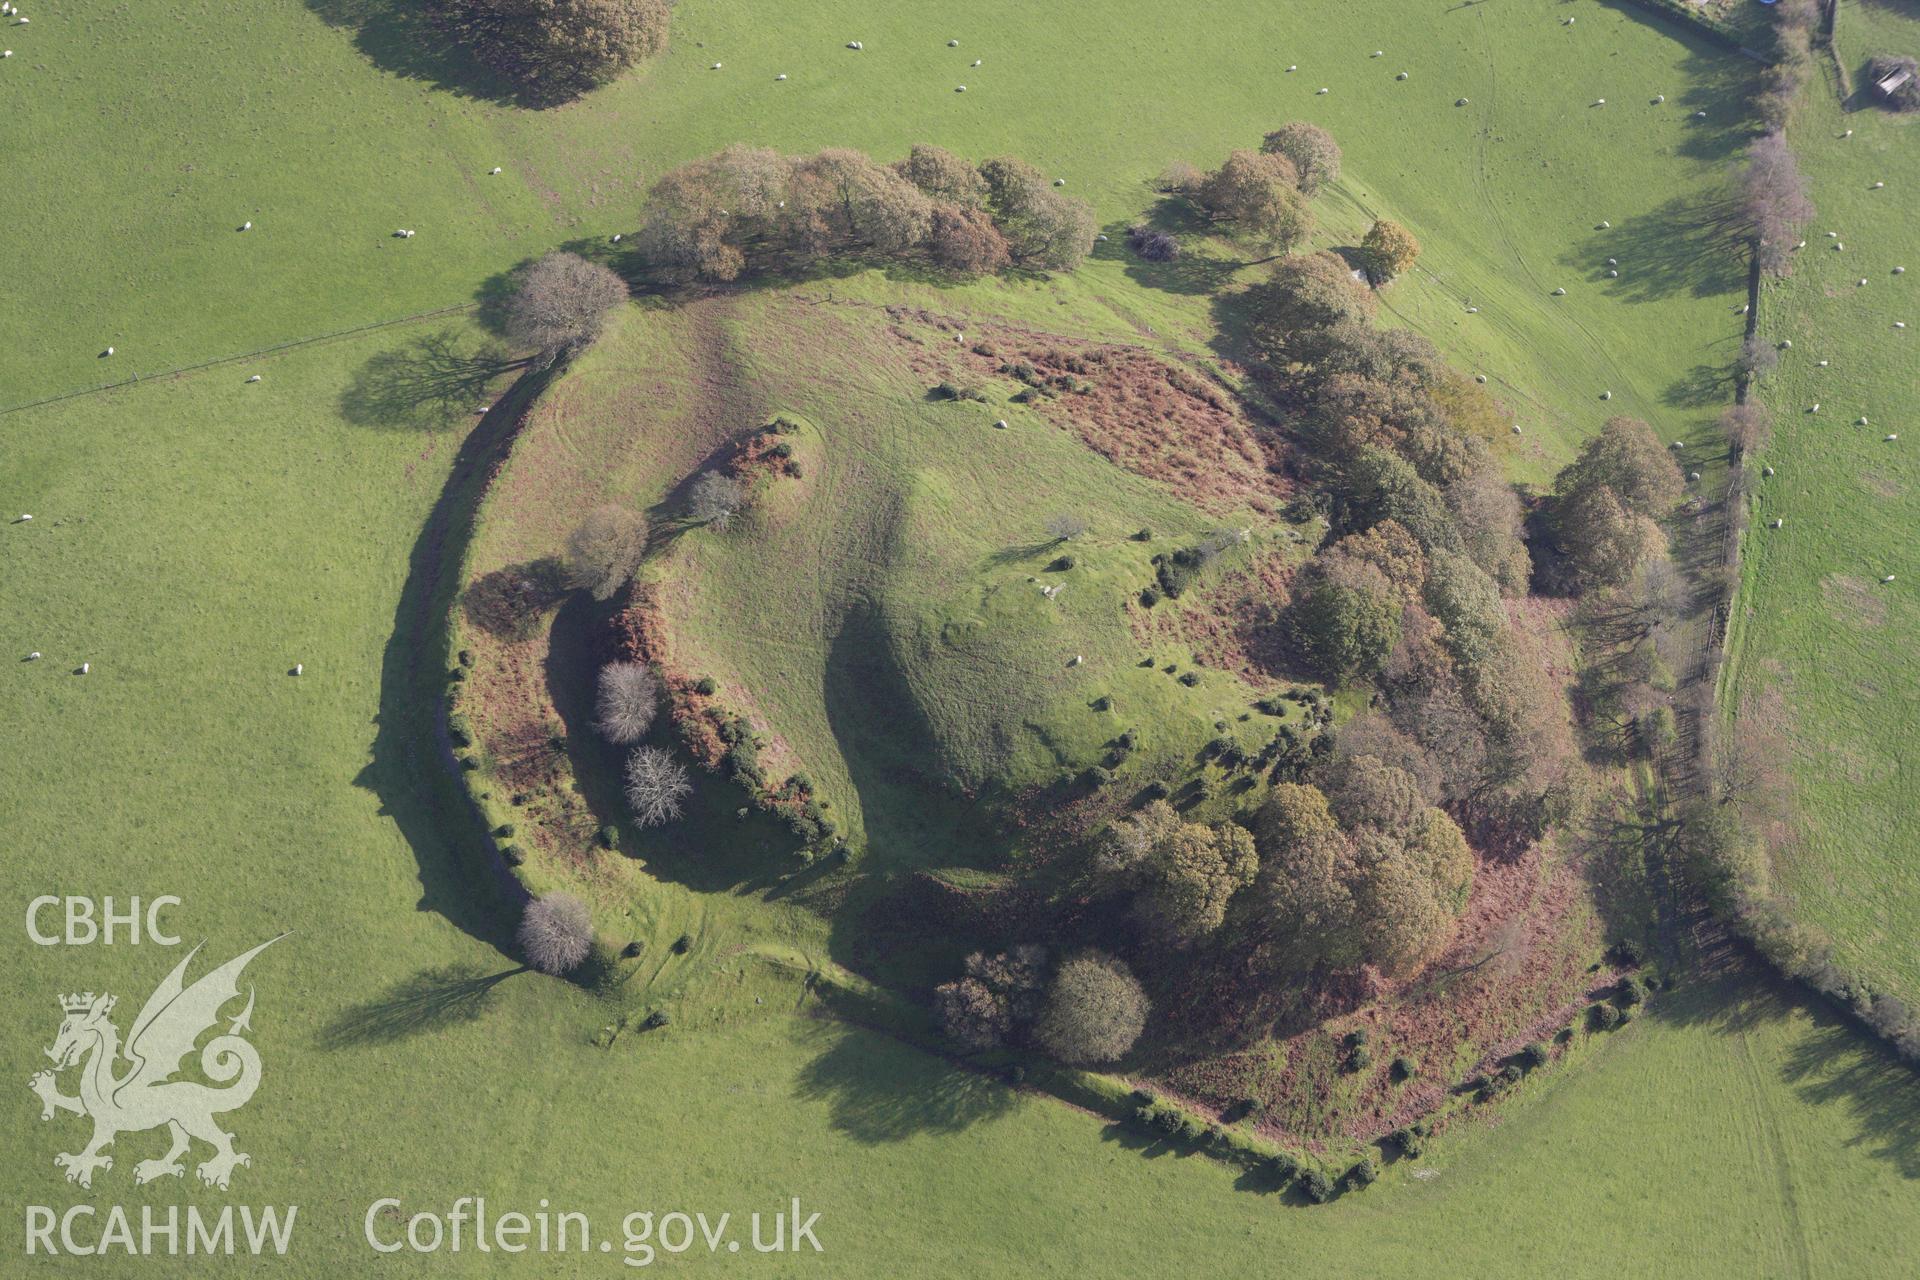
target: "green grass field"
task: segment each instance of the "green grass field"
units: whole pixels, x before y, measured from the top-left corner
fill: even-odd
[[[426,367],[423,339],[476,351],[483,337],[458,316],[356,334],[171,378],[159,372],[471,301],[499,271],[556,243],[631,228],[643,184],[666,164],[743,137],[788,148],[847,142],[889,155],[921,137],[974,153],[1014,150],[1066,175],[1117,229],[1147,206],[1146,179],[1175,157],[1209,161],[1292,115],[1324,120],[1346,143],[1352,177],[1326,204],[1332,234],[1351,239],[1369,208],[1396,214],[1423,239],[1428,271],[1392,294],[1393,309],[1502,383],[1530,427],[1519,471],[1540,478],[1608,406],[1687,428],[1715,412],[1701,373],[1731,357],[1737,280],[1675,239],[1685,201],[1709,187],[1738,137],[1740,64],[1621,11],[1582,4],[1573,29],[1544,1],[1466,9],[1234,7],[1207,41],[1166,39],[1160,7],[1113,5],[1081,24],[999,0],[948,23],[919,11],[682,2],[671,56],[579,106],[531,116],[471,95],[373,4],[252,6],[49,7],[6,37],[8,302],[0,307],[0,410],[140,372],[141,384],[0,415],[0,507],[36,518],[0,527],[0,625],[14,654],[0,665],[0,703],[14,743],[0,758],[0,810],[16,919],[34,893],[182,895],[177,929],[217,961],[285,928],[296,932],[254,963],[264,1091],[230,1121],[255,1164],[237,1173],[233,1200],[301,1205],[295,1252],[260,1271],[321,1278],[370,1272],[360,1215],[380,1195],[439,1211],[460,1194],[583,1209],[609,1225],[630,1207],[749,1212],[797,1194],[821,1213],[826,1256],[736,1265],[771,1275],[1157,1275],[1304,1267],[1388,1275],[1901,1275],[1919,1244],[1911,1078],[1820,1015],[1750,985],[1684,991],[1429,1156],[1430,1180],[1397,1169],[1374,1192],[1308,1211],[1238,1188],[1228,1166],[1131,1148],[1085,1114],[993,1085],[875,1033],[795,1016],[816,926],[723,891],[662,888],[658,929],[708,922],[696,973],[654,972],[662,997],[700,985],[671,1029],[592,1048],[608,1004],[514,970],[507,917],[475,863],[460,799],[430,745],[438,655],[424,640],[449,601],[436,513],[470,509],[474,477],[455,470],[465,424],[430,430],[377,395],[384,373]],[[80,1199],[51,1165],[80,1122],[41,1123],[24,1084],[58,1025],[57,992],[109,988],[133,1003],[179,958],[161,948],[36,948],[15,929],[0,944],[15,1001],[0,1050],[17,1083],[0,1117],[0,1214]],[[1088,336],[1126,324],[1204,351],[1205,296],[1113,256],[1062,282],[976,285],[957,304]],[[613,1275],[616,1258],[464,1255],[405,1262],[419,1274]],[[89,1198],[131,1205],[225,1201],[195,1186],[132,1188],[130,1165],[159,1147],[135,1136]],[[247,1262],[94,1260],[94,1275],[248,1274]],[[863,275],[813,286],[850,302],[945,295]],[[462,396],[498,390],[483,364],[448,375]],[[58,1276],[72,1260],[31,1258],[0,1271]],[[946,62],[987,58],[959,97]],[[1655,269],[1597,278],[1605,255]]]
[[[1790,133],[1819,211],[1792,279],[1764,293],[1760,333],[1794,343],[1761,393],[1776,415],[1776,441],[1761,460],[1777,468],[1753,499],[1730,688],[1737,703],[1791,743],[1792,783],[1800,820],[1778,868],[1782,886],[1810,921],[1830,932],[1843,965],[1906,996],[1920,992],[1920,956],[1911,941],[1920,925],[1920,871],[1911,854],[1920,842],[1915,776],[1908,756],[1920,686],[1908,638],[1917,624],[1912,526],[1920,511],[1920,472],[1911,455],[1910,418],[1920,403],[1920,262],[1908,207],[1886,197],[1920,183],[1913,123],[1872,108],[1842,112],[1828,76],[1815,82]],[[1871,52],[1920,46],[1920,10],[1864,4],[1847,6],[1838,27],[1837,48],[1855,77]]]

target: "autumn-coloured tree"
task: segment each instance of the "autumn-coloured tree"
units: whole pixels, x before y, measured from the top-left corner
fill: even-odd
[[[1261,148],[1263,152],[1285,156],[1295,168],[1298,187],[1304,195],[1313,196],[1324,186],[1339,179],[1341,164],[1341,150],[1330,133],[1316,125],[1297,121],[1285,124],[1265,136]]]
[[[1402,226],[1389,220],[1379,219],[1374,222],[1362,240],[1361,251],[1366,260],[1370,274],[1377,280],[1391,280],[1405,273],[1418,257],[1420,250],[1417,240]]]
[[[984,208],[988,187],[977,167],[951,152],[928,144],[915,144],[910,149],[908,156],[894,165],[894,170],[930,198],[943,204],[971,208]]]
[[[1220,168],[1207,176],[1194,193],[1195,200],[1214,222],[1228,224],[1235,233],[1284,253],[1300,243],[1312,232],[1312,218],[1298,187],[1298,175],[1291,161],[1282,155],[1246,150],[1232,151]]]
[[[1096,233],[1092,208],[1084,201],[1058,193],[1036,169],[1022,161],[1003,157],[984,162],[979,173],[987,185],[987,206],[1008,241],[1016,263],[1063,271],[1075,269],[1091,251]]]
[[[516,83],[529,100],[542,104],[563,102],[604,84],[635,63],[665,49],[671,18],[668,0],[428,0],[432,20],[447,36],[466,47],[477,60]]]
[[[1252,882],[1259,865],[1252,836],[1246,829],[1229,822],[1214,828],[1195,823],[1182,823],[1151,850],[1141,869],[1141,889],[1134,903],[1135,913],[1152,932],[1175,941],[1193,941],[1221,927],[1232,895]]]

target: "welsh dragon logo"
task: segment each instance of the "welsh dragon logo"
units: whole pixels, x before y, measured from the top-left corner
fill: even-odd
[[[112,1170],[113,1158],[103,1152],[121,1134],[166,1126],[172,1145],[161,1158],[138,1161],[133,1171],[136,1184],[184,1174],[183,1160],[196,1138],[214,1148],[211,1156],[197,1166],[198,1177],[207,1185],[227,1190],[234,1167],[252,1163],[214,1118],[247,1104],[262,1079],[259,1053],[242,1035],[249,1030],[254,998],[249,986],[245,1007],[199,1051],[200,1072],[223,1088],[174,1078],[204,1032],[218,1025],[221,1009],[240,995],[238,980],[247,964],[278,937],[247,951],[187,986],[182,979],[199,946],[180,962],[148,998],[122,1045],[119,1030],[111,1019],[117,997],[89,992],[61,997],[64,1019],[53,1045],[45,1051],[56,1067],[33,1074],[28,1085],[42,1101],[41,1120],[51,1120],[58,1110],[92,1118],[93,1137],[79,1153],[59,1153],[54,1160],[69,1181],[90,1189],[95,1170]],[[78,1096],[60,1094],[55,1074],[79,1066]]]

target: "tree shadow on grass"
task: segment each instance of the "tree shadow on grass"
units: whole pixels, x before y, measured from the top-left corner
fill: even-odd
[[[1647,1015],[1680,1024],[1703,1026],[1722,1035],[1741,1035],[1798,1013],[1810,1023],[1791,1045],[1778,1068],[1781,1077],[1808,1105],[1822,1107],[1825,1128],[1837,1131],[1843,1145],[1888,1162],[1907,1180],[1920,1180],[1920,1092],[1920,1075],[1887,1045],[1858,1028],[1828,1002],[1761,967],[1763,962],[1742,960],[1714,978],[1684,984],[1655,1002]]]
[[[419,1034],[430,1033],[479,1020],[492,1004],[497,984],[528,970],[523,966],[486,974],[474,965],[462,964],[424,970],[403,980],[377,998],[347,1008],[321,1031],[319,1041],[323,1049],[335,1050],[397,1042]]]
[[[877,1051],[873,1041],[861,1035],[841,1035],[802,1071],[795,1092],[803,1100],[825,1100],[829,1105],[832,1125],[859,1142],[872,1145],[901,1141],[918,1134],[952,1134],[1011,1112],[1017,1102],[1017,1092],[993,1078],[928,1059],[903,1046],[888,1045]],[[887,1062],[889,1056],[905,1061]]]
[[[307,7],[329,26],[353,30],[355,47],[378,68],[404,79],[420,81],[458,96],[533,107],[544,104],[526,98],[516,85],[489,70],[434,28],[419,0],[306,0]]]
[[[1134,222],[1109,224],[1101,229],[1109,239],[1095,243],[1093,258],[1121,262],[1127,278],[1141,287],[1187,296],[1205,296],[1216,292],[1233,280],[1245,263],[1235,259],[1213,257],[1198,250],[1206,245],[1213,228],[1184,199],[1167,195],[1150,206],[1145,217]],[[1181,244],[1176,257],[1161,262],[1140,257],[1127,243],[1127,232],[1134,224],[1175,237]]]
[[[1673,197],[1652,211],[1629,218],[1608,229],[1594,229],[1559,260],[1563,266],[1582,271],[1585,279],[1617,298],[1629,302],[1648,302],[1684,295],[1700,298],[1743,294],[1747,277],[1746,240],[1739,227],[1736,204],[1726,195],[1690,195]],[[1619,277],[1608,277],[1608,258],[1618,259]]]
[[[469,343],[454,329],[415,339],[401,347],[376,354],[363,366],[340,396],[341,415],[356,425],[395,429],[438,430],[473,419],[476,409],[485,408],[494,399],[489,390],[501,375],[529,367],[527,360],[513,358],[505,349],[493,343]]]

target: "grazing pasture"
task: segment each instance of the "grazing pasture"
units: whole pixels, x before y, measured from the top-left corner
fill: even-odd
[[[1789,133],[1819,211],[1790,279],[1763,291],[1759,333],[1793,343],[1759,391],[1777,421],[1774,442],[1758,459],[1776,471],[1756,484],[1726,690],[1738,728],[1765,733],[1788,767],[1768,775],[1767,784],[1787,791],[1798,814],[1776,863],[1780,884],[1810,922],[1830,933],[1843,966],[1909,999],[1920,992],[1920,955],[1911,943],[1920,922],[1920,817],[1911,753],[1920,688],[1911,639],[1920,618],[1912,590],[1920,578],[1911,531],[1920,512],[1920,476],[1906,432],[1920,403],[1920,327],[1920,304],[1920,243],[1908,196],[1920,186],[1913,122],[1857,100],[1843,112],[1830,74],[1814,82]],[[1907,7],[1845,5],[1836,40],[1841,59],[1856,71],[1872,52],[1920,44],[1920,16]]]

